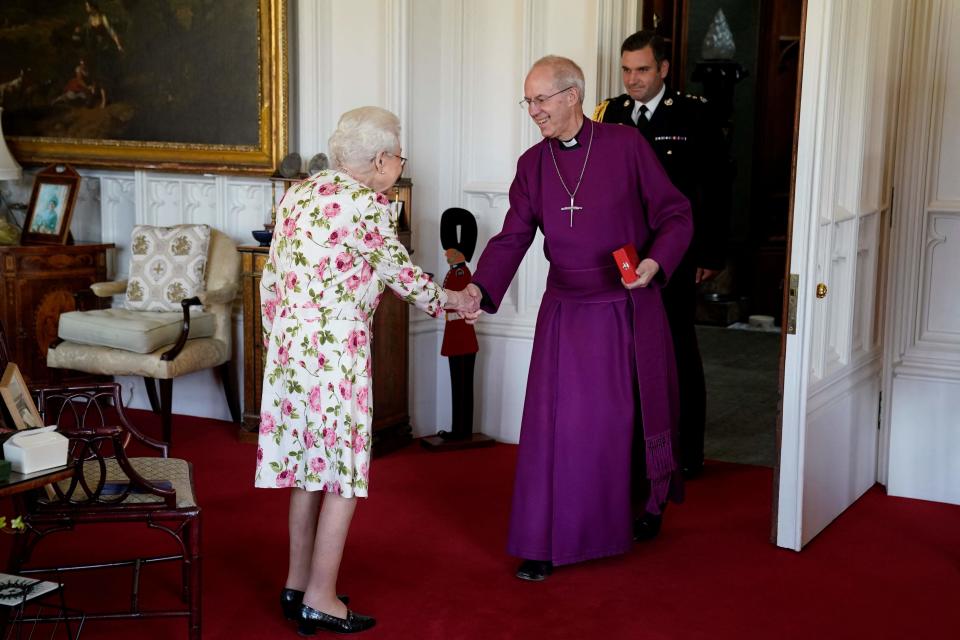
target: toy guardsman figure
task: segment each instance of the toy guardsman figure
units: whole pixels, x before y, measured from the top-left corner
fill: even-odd
[[[452,390],[452,423],[450,431],[439,431],[438,436],[445,440],[464,440],[470,438],[473,431],[473,383],[476,354],[479,349],[474,328],[455,312],[447,312],[441,354],[448,358]],[[450,267],[443,281],[443,287],[458,291],[463,289],[471,282],[472,274],[466,263],[473,257],[478,235],[477,222],[469,211],[459,208],[449,208],[443,212],[441,219],[440,240]]]

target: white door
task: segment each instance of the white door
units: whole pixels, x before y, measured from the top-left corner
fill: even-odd
[[[786,335],[776,543],[798,551],[874,484],[877,478],[878,414],[882,365],[880,311],[883,296],[882,265],[890,202],[891,168],[904,17],[911,4],[897,0],[807,0],[791,243],[790,273],[799,275],[796,290],[796,335]]]

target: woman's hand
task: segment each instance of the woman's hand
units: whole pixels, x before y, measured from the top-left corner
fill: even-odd
[[[481,296],[477,287],[471,284],[466,287],[463,291],[454,291],[445,289],[447,296],[447,302],[444,308],[448,310],[456,311],[465,317],[473,315],[479,312],[479,308]]]
[[[647,287],[656,275],[660,269],[659,264],[654,260],[650,258],[646,258],[638,264],[635,272],[638,276],[635,281],[628,283],[621,279],[621,281],[626,288],[630,289]]]

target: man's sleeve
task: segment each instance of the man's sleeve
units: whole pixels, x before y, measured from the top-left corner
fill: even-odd
[[[538,226],[531,200],[531,189],[521,168],[523,157],[518,162],[517,174],[510,188],[509,195],[510,207],[506,214],[501,231],[488,242],[477,262],[477,268],[473,275],[473,283],[477,285],[483,294],[481,309],[489,313],[496,312],[527,250],[534,239]]]
[[[636,157],[637,171],[640,178],[640,190],[648,225],[651,230],[651,241],[641,258],[651,258],[659,264],[661,271],[658,276],[665,284],[680,263],[690,244],[693,233],[693,223],[690,202],[672,183],[649,144],[638,134],[636,138]]]

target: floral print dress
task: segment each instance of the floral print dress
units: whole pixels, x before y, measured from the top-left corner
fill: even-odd
[[[340,172],[324,171],[290,188],[280,202],[273,239],[261,279],[262,322],[266,352],[255,482],[256,487],[295,487],[332,492],[344,497],[367,496],[369,482],[372,408],[371,353],[371,322],[380,298],[387,285],[404,300],[439,318],[447,296],[420,268],[414,265],[399,239],[387,198]]]

